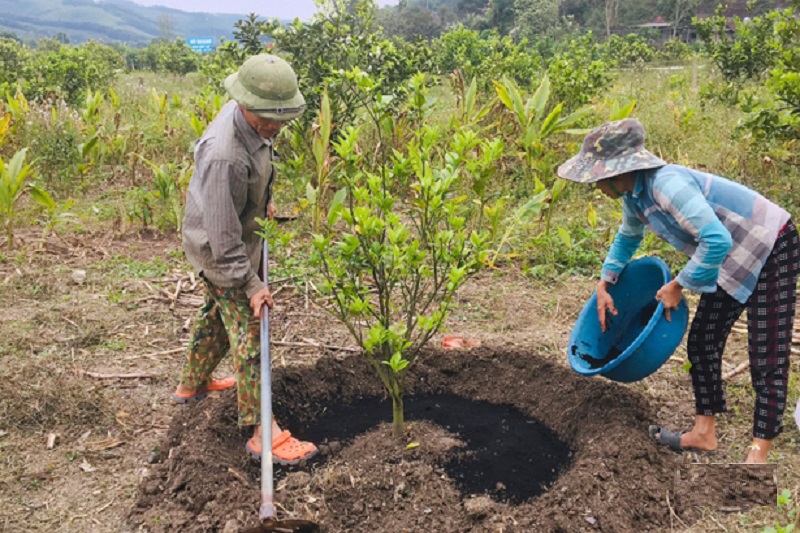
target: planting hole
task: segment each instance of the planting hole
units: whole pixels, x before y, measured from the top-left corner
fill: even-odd
[[[457,448],[441,466],[463,494],[488,494],[495,500],[519,503],[536,497],[552,484],[569,465],[571,451],[550,429],[540,422],[525,415],[513,406],[466,399],[455,395],[425,395],[406,397],[405,402],[407,424],[419,420],[426,420],[442,426],[466,444],[463,448]],[[330,405],[322,417],[310,423],[303,436],[315,442],[348,441],[382,422],[390,422],[391,402],[380,398],[361,398],[347,405],[341,404]]]

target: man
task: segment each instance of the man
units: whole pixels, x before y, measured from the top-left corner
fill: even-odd
[[[233,100],[224,106],[195,146],[195,171],[189,184],[183,228],[183,245],[188,260],[200,274],[206,285],[205,301],[196,318],[179,384],[173,395],[175,401],[183,403],[204,398],[209,392],[237,386],[239,426],[257,426],[245,449],[253,456],[261,457],[260,424],[260,335],[259,314],[263,305],[273,308],[272,295],[259,276],[263,241],[255,232],[261,228],[255,218],[272,218],[277,211],[271,195],[274,177],[272,141],[286,122],[301,116],[306,102],[298,89],[297,78],[291,66],[277,56],[262,54],[247,59],[237,72],[226,79],[225,88]],[[295,464],[314,455],[318,450],[313,444],[299,441],[273,423],[273,459],[279,464]],[[232,354],[236,378],[213,380],[212,373],[229,350]]]
[[[646,227],[690,258],[681,272],[655,295],[668,312],[679,305],[684,288],[702,293],[687,341],[696,411],[694,427],[688,432],[674,432],[656,425],[650,428],[651,437],[675,450],[715,451],[717,447],[714,415],[727,411],[721,377],[721,355],[734,322],[747,309],[751,379],[757,396],[753,424],[753,437],[746,463],[765,463],[774,438],[782,432],[788,380],[789,362],[796,298],[796,285],[800,263],[799,235],[788,212],[751,189],[718,176],[667,163],[644,148],[644,128],[635,118],[605,124],[587,134],[580,153],[558,168],[559,177],[581,183],[594,183],[601,192],[612,198],[622,198],[623,220],[603,266],[597,290],[597,310],[602,332],[606,330],[606,313],[618,314],[608,290],[640,245]]]

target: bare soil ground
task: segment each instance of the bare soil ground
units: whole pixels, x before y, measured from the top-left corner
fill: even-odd
[[[232,422],[233,397],[222,395],[197,408],[181,409],[168,400],[180,367],[190,319],[202,297],[201,287],[185,268],[178,239],[173,235],[96,233],[43,242],[24,232],[17,250],[0,255],[0,371],[0,531],[48,531],[221,530],[251,523],[257,512],[257,467],[240,452],[246,436]],[[398,459],[382,426],[330,448],[314,466],[289,472],[279,484],[287,510],[326,522],[331,531],[422,530],[455,531],[606,530],[752,531],[787,520],[774,506],[756,506],[769,474],[738,472],[722,479],[741,479],[747,505],[690,488],[715,486],[686,465],[709,460],[655,448],[645,437],[648,422],[686,429],[692,420],[692,394],[681,351],[650,379],[626,386],[576,377],[566,366],[565,348],[573,322],[592,289],[592,281],[568,278],[550,286],[534,282],[508,270],[483,274],[462,291],[446,332],[481,340],[481,349],[442,353],[433,348],[416,372],[431,378],[426,386],[414,385],[414,393],[450,392],[471,398],[511,404],[548,425],[573,449],[572,465],[541,498],[518,505],[464,496],[442,473],[442,464],[455,453],[457,436],[436,423],[414,424],[408,439],[431,444]],[[378,390],[358,362],[346,332],[287,279],[276,283],[278,305],[273,330],[279,391],[292,404],[279,407],[295,428],[311,425],[322,400],[334,389],[339,403]],[[733,463],[743,460],[749,440],[753,397],[746,371],[728,379],[729,413],[720,418],[720,447],[714,462]],[[775,442],[773,458],[778,488],[800,488],[800,456],[797,427],[787,418],[786,433]],[[204,505],[180,500],[177,476],[193,473],[216,492]],[[725,352],[728,372],[746,359],[746,337],[734,332]],[[528,380],[536,386],[513,385],[513,379]],[[210,448],[210,431],[219,445]],[[794,377],[800,369],[797,359],[793,362]]]

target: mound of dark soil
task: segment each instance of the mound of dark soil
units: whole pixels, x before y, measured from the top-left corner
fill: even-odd
[[[314,367],[279,369],[274,374],[275,414],[294,434],[320,442],[320,455],[309,466],[276,470],[276,498],[284,515],[317,521],[325,531],[647,531],[664,530],[676,511],[667,498],[682,458],[657,446],[646,433],[653,416],[642,397],[612,382],[584,378],[537,356],[486,347],[467,352],[428,352],[419,362],[408,379],[406,442],[420,443],[408,450],[391,438],[388,424],[378,424],[390,417],[389,403],[381,403],[382,389],[366,361],[358,357],[343,360],[321,359]],[[161,458],[142,484],[136,508],[131,513],[131,524],[149,531],[234,531],[257,524],[259,468],[242,450],[250,432],[237,429],[235,396],[230,392],[176,412]],[[706,477],[704,487],[726,486],[725,471]]]

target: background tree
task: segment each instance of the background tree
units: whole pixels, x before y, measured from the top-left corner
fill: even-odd
[[[254,13],[249,13],[246,19],[242,19],[234,23],[235,29],[233,33],[236,40],[240,45],[246,56],[259,54],[263,49],[262,38],[263,33],[262,24],[258,19],[260,18]]]
[[[506,35],[513,29],[515,19],[514,0],[491,0],[489,9],[487,15],[484,29],[496,29],[502,35]]]
[[[682,24],[689,19],[695,14],[697,9],[700,4],[701,0],[667,0],[658,4],[659,11],[670,19],[672,26],[672,36],[675,37],[680,29]]]
[[[526,39],[532,42],[538,37],[555,35],[559,31],[560,21],[559,9],[561,0],[516,0],[514,4],[515,20],[513,35],[517,40]]]
[[[620,0],[604,0],[605,13],[606,38],[610,37],[613,29],[616,25],[619,12]]]
[[[440,35],[443,26],[439,16],[433,12],[422,7],[416,6],[409,7],[405,3],[397,6],[388,6],[376,12],[376,23],[383,28],[384,34],[388,36],[399,36],[409,40],[419,36],[429,40]]]
[[[167,13],[163,13],[158,16],[157,20],[159,28],[159,38],[164,41],[172,41],[175,37],[174,22],[171,16]]]

